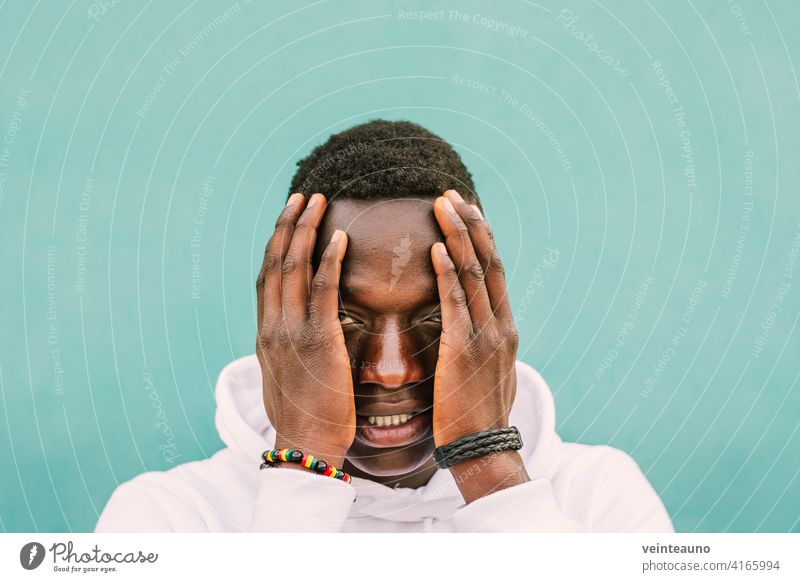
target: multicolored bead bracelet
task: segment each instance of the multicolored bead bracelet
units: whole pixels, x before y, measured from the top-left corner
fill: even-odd
[[[298,450],[286,448],[268,450],[262,453],[262,463],[259,469],[264,469],[267,467],[274,467],[277,462],[289,462],[299,464],[304,467],[321,475],[341,480],[347,483],[351,483],[351,478],[349,474],[339,469],[312,455],[307,455]]]

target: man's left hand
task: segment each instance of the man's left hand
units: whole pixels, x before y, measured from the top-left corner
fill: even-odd
[[[516,394],[516,375],[515,366],[518,338],[510,308],[503,267],[497,252],[490,229],[477,207],[469,204],[454,190],[448,190],[434,202],[434,213],[445,237],[445,243],[435,243],[430,252],[436,273],[442,313],[442,330],[434,386],[433,431],[436,447],[448,444],[464,436],[492,428],[508,427],[510,410]],[[494,491],[529,481],[521,456],[515,451],[505,451],[457,464],[451,470],[467,503]]]

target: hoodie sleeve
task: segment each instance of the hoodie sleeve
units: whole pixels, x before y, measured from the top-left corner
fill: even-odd
[[[113,533],[124,532],[129,533],[190,531],[199,532],[207,529],[192,500],[192,494],[181,481],[161,472],[147,472],[117,487],[99,517],[94,531],[101,533]]]
[[[528,482],[493,493],[457,510],[452,518],[455,531],[464,532],[673,532],[673,527],[664,506],[634,460],[626,454],[609,446],[586,447],[587,451],[566,464],[555,481],[545,477],[535,478]]]
[[[256,532],[337,532],[342,530],[355,498],[355,487],[342,481],[321,476],[309,472],[289,469],[272,469],[259,471],[255,503],[252,498],[245,506],[252,507],[252,514],[236,525],[221,509],[234,503],[237,497],[234,491],[218,488],[197,489],[198,480],[163,472],[145,473],[118,487],[109,500],[98,520],[95,531],[100,533],[121,532],[199,532],[237,530]]]
[[[324,477],[310,472],[285,468],[274,468],[260,471],[257,498],[250,529],[253,532],[338,532],[342,530],[355,498],[355,487],[341,480]]]
[[[132,533],[155,532],[169,532],[174,531],[155,509],[149,498],[125,484],[115,490],[101,514],[95,527],[95,533],[109,533],[128,532]]]

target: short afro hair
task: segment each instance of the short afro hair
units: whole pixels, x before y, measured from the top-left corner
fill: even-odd
[[[364,200],[411,197],[436,197],[448,189],[456,189],[466,201],[480,205],[471,175],[451,145],[421,126],[408,121],[392,121],[376,119],[353,127],[329,137],[325,143],[315,148],[309,156],[297,162],[298,168],[292,180],[289,193],[301,192],[307,195],[318,192],[325,194],[329,201],[338,198]]]

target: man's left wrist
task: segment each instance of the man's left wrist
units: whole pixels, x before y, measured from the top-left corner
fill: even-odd
[[[468,436],[491,429],[503,428],[504,429],[509,427],[509,419],[506,417],[497,419],[485,420],[471,418],[469,424],[462,425],[455,423],[449,426],[447,430],[441,430],[434,433],[434,438],[435,446],[438,447],[449,445],[462,438]]]
[[[530,481],[523,459],[517,450],[506,450],[487,454],[483,456],[458,463],[449,469],[467,505],[475,500],[501,490]]]

